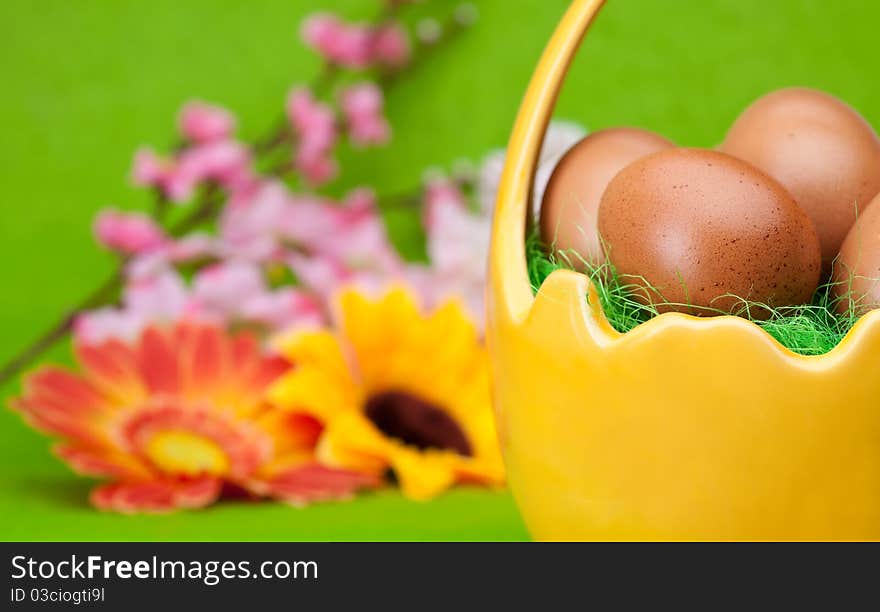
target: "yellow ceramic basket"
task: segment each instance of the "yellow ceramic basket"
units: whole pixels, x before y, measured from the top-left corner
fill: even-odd
[[[532,181],[543,136],[565,73],[602,0],[574,0],[545,51],[525,96],[511,138],[494,221],[490,266],[488,339],[492,358],[494,397],[510,484],[532,536],[547,540],[783,539],[880,539],[880,310],[864,316],[836,349],[824,356],[806,357],[791,353],[750,321],[734,317],[697,318],[675,313],[663,314],[623,335],[609,325],[595,299],[584,298],[593,289],[584,275],[571,271],[554,271],[533,298],[526,270],[524,242]]]

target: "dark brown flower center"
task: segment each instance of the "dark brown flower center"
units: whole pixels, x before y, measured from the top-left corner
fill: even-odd
[[[468,439],[456,421],[440,408],[419,398],[404,392],[390,391],[372,396],[367,402],[365,409],[366,416],[378,429],[388,436],[420,449],[436,449],[451,450],[468,457],[473,453]]]

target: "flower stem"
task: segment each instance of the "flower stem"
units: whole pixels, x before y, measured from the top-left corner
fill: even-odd
[[[76,305],[67,311],[39,337],[0,367],[0,387],[58,342],[64,339],[72,330],[78,315],[89,310],[115,302],[123,285],[125,261],[124,259],[113,273],[101,284]],[[216,188],[209,188],[196,208],[171,229],[170,233],[175,236],[184,235],[202,223],[212,219],[222,202],[222,198]]]
[[[78,314],[113,301],[121,288],[123,279],[121,267],[78,304],[63,315],[57,322],[0,368],[0,385],[4,384],[55,344],[67,336],[72,329]]]

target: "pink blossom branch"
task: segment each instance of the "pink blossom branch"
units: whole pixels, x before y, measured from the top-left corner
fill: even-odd
[[[107,279],[74,306],[63,313],[60,318],[43,333],[0,367],[0,386],[17,375],[53,346],[68,336],[81,313],[118,302],[125,280],[124,270],[129,258],[121,258],[119,264]],[[216,185],[212,184],[200,193],[191,211],[167,230],[170,237],[180,237],[206,223],[216,220],[223,206],[224,194]],[[249,148],[254,157],[263,157],[278,151],[281,146],[294,144],[294,135],[287,121],[280,121],[266,136],[251,143]],[[430,39],[424,39],[406,68],[411,68],[414,63],[421,62],[427,53],[441,41],[450,39],[469,25],[467,17],[457,13],[446,25],[440,27],[441,35]],[[332,91],[343,69],[337,63],[326,63],[310,88],[315,95],[326,96]],[[171,202],[163,189],[155,189],[156,195],[151,216],[160,226],[165,225]],[[389,206],[417,205],[421,203],[421,187],[410,192],[379,199]],[[386,67],[376,80],[385,90],[392,86],[403,71],[402,67]],[[385,5],[383,10],[373,23],[380,24],[391,22],[404,2],[392,0]],[[262,174],[266,176],[281,176],[293,169],[293,162],[285,160]]]
[[[73,329],[77,316],[84,312],[116,302],[124,281],[123,269],[125,264],[125,259],[108,278],[76,305],[63,313],[57,321],[32,342],[0,367],[0,385],[5,384],[57,343],[65,339]],[[222,203],[222,198],[215,197],[211,199],[206,199],[195,209],[177,224],[169,233],[178,236],[214,219]],[[378,198],[379,206],[385,209],[396,207],[416,207],[421,205],[422,199],[422,186],[405,191]]]

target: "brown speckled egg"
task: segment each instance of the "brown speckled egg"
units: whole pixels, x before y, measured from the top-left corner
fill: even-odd
[[[861,314],[871,309],[880,307],[880,194],[860,213],[857,221],[850,230],[842,244],[838,259],[834,262],[833,279],[833,287],[834,297],[838,298],[837,305],[839,311],[844,312],[852,305],[857,313]]]
[[[771,93],[757,100],[742,113],[730,129],[720,150],[750,162],[780,182],[807,212],[813,222],[819,236],[826,273],[856,217],[856,206],[863,207],[880,191],[880,141],[871,126],[852,108],[838,99],[823,92],[802,88],[788,88]]]
[[[601,197],[610,180],[626,165],[651,153],[675,146],[669,140],[643,129],[622,127],[606,129],[592,133],[573,146],[561,159],[552,174],[543,197],[540,220],[540,229],[542,241],[577,267],[583,261],[601,263],[604,259],[596,228],[596,216]]]
[[[661,311],[675,310],[697,314],[714,314],[708,309],[736,312],[743,304],[736,297],[777,306],[808,303],[817,286],[821,262],[818,238],[809,218],[780,184],[746,162],[720,152],[695,149],[675,148],[649,155],[628,166],[615,176],[603,195],[598,213],[598,226],[609,259],[625,282],[645,283],[654,290],[634,297],[655,303]],[[751,316],[766,316],[766,312],[752,311]]]

